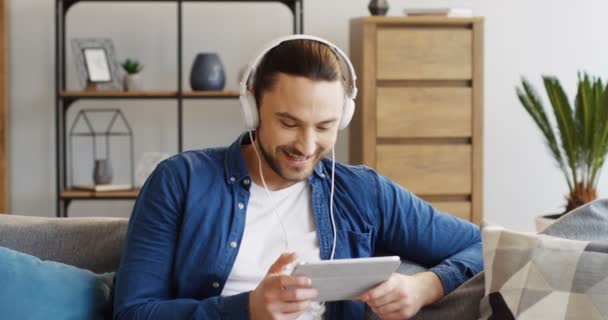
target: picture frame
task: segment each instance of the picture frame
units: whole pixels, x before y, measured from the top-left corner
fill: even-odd
[[[104,83],[111,82],[112,78],[112,74],[111,74],[106,50],[102,47],[98,48],[83,48],[83,54],[87,71],[88,81],[96,83]]]
[[[71,40],[73,58],[75,63],[77,76],[81,89],[86,90],[93,84],[96,90],[105,91],[122,91],[122,75],[116,57],[113,43],[111,39],[105,38],[75,38]]]

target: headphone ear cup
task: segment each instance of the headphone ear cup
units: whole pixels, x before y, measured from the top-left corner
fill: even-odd
[[[240,96],[240,102],[245,124],[247,130],[256,130],[258,123],[258,115],[257,106],[255,101],[255,97],[249,92],[245,94]]]
[[[351,120],[353,116],[355,107],[355,103],[353,99],[349,97],[345,97],[345,103],[343,112],[341,120],[340,119],[339,129],[344,129],[347,127]]]

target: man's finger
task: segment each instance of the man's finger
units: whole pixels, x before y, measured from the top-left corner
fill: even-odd
[[[290,263],[296,260],[296,253],[292,252],[290,253],[284,253],[273,263],[269,269],[268,273],[278,273],[282,272],[283,268],[289,264]]]
[[[406,309],[406,305],[400,301],[394,301],[392,302],[384,305],[380,307],[376,307],[372,308],[378,315],[388,316],[397,312],[402,311]]]
[[[315,289],[287,289],[281,291],[280,295],[281,301],[293,302],[304,301],[313,299],[318,297],[318,291]]]
[[[279,305],[277,305],[277,311],[279,311],[282,313],[297,313],[305,311],[309,306],[310,305],[310,301],[299,301],[297,302],[290,302],[282,303]]]
[[[379,308],[394,301],[400,299],[396,295],[394,291],[390,291],[392,292],[388,292],[384,295],[373,299],[371,299],[367,302],[369,306],[375,308]]]
[[[372,300],[375,300],[383,296],[392,291],[394,284],[390,277],[389,280],[388,280],[369,290],[360,296],[359,299],[360,300],[367,303],[368,302]]]
[[[299,287],[310,288],[311,286],[311,281],[308,277],[302,276],[295,276],[281,275],[276,278],[279,286],[282,288]]]

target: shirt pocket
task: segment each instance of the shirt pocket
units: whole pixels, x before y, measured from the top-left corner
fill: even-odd
[[[337,240],[335,256],[336,259],[369,257],[373,254],[372,249],[372,230],[366,231],[337,230]]]

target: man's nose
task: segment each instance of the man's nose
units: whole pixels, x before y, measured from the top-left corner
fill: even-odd
[[[299,152],[301,152],[303,156],[309,156],[313,155],[316,149],[316,135],[314,130],[306,129],[300,134],[297,147]]]

